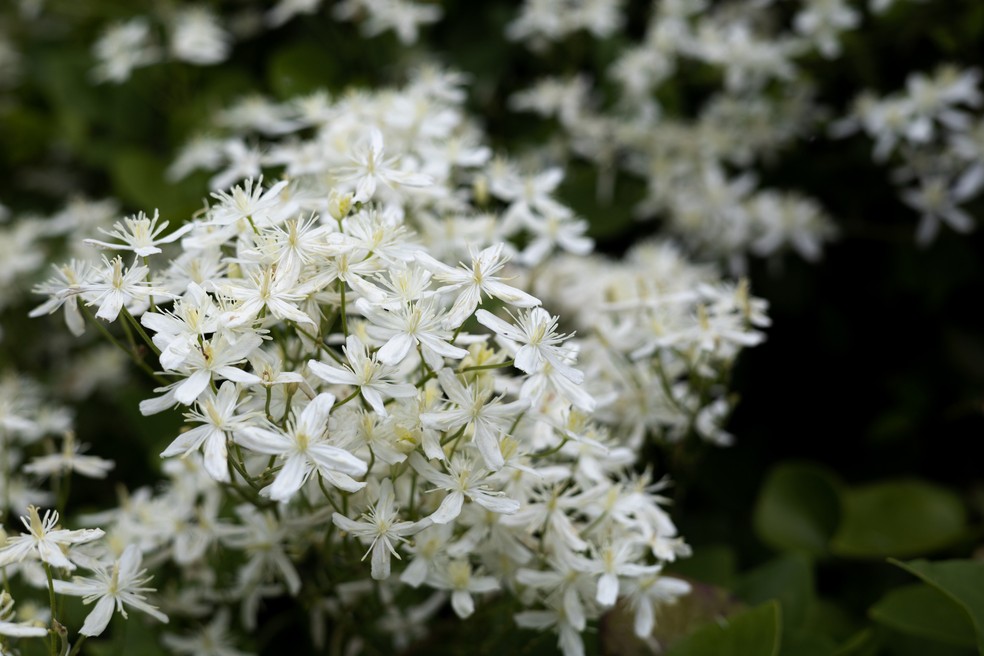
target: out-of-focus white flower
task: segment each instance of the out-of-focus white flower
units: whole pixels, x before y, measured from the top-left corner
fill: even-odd
[[[96,43],[93,50],[98,63],[92,74],[99,81],[108,81],[118,83],[126,81],[134,69],[156,63],[161,60],[161,51],[153,42],[149,24],[144,18],[136,17],[124,23],[117,24],[107,29]]]
[[[14,614],[13,606],[15,602],[6,590],[0,592],[0,636],[5,636],[21,638],[24,637],[43,637],[47,636],[48,631],[47,627],[38,625],[34,622],[25,622],[11,621]]]
[[[113,461],[94,456],[82,455],[88,445],[75,443],[74,432],[70,431],[65,434],[61,452],[35,458],[22,468],[26,472],[46,477],[74,472],[87,477],[100,479],[105,478],[108,472],[115,466]]]
[[[974,226],[974,221],[967,213],[958,207],[959,203],[967,199],[971,194],[970,190],[962,190],[952,185],[950,181],[942,177],[928,177],[921,180],[919,188],[903,192],[902,197],[907,204],[921,213],[920,221],[916,235],[917,243],[924,245],[932,241],[938,232],[940,223],[944,223],[958,232],[965,233],[970,232]]]
[[[205,8],[194,6],[180,10],[175,16],[171,28],[170,50],[173,57],[180,60],[199,65],[212,65],[223,61],[228,57],[232,43],[231,35],[222,28],[217,17]]]

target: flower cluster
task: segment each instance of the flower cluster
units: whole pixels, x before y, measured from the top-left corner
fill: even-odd
[[[163,603],[169,615],[217,613],[218,607],[237,603],[245,626],[255,625],[263,599],[284,594],[306,599],[356,646],[362,634],[386,634],[400,647],[446,602],[463,618],[493,592],[509,592],[527,609],[515,616],[519,625],[555,631],[565,654],[582,653],[581,631],[622,598],[630,605],[639,637],[650,636],[657,608],[689,590],[686,582],[659,574],[663,565],[689,553],[664,507],[664,481],[634,472],[646,435],[676,441],[692,433],[725,444],[726,374],[740,348],[760,342],[765,308],[742,286],[724,286],[713,269],[691,266],[670,246],[643,246],[622,266],[590,257],[585,223],[555,197],[561,171],[529,172],[491,153],[462,112],[461,76],[425,68],[403,89],[331,99],[324,94],[267,106],[282,122],[261,147],[254,145],[264,120],[224,122],[225,136],[191,144],[179,160],[181,172],[204,166],[215,171],[213,200],[197,217],[173,231],[155,214],[130,216],[88,243],[115,255],[64,267],[37,291],[50,296],[34,315],[63,311],[70,326],[78,326],[79,314],[119,324],[157,358],[140,361],[159,381],[156,395],[140,403],[145,416],[179,408],[187,426],[163,451],[173,483],[163,490],[137,490],[120,508],[97,517],[112,544],[128,544],[182,567],[181,603]],[[222,554],[239,554],[237,574],[228,581],[200,575]],[[302,577],[299,564],[314,557],[325,576]],[[65,594],[84,594],[88,583],[58,585]],[[258,176],[280,168],[283,178],[269,185]]]
[[[7,654],[9,638],[41,638],[49,636],[48,623],[54,628],[55,608],[53,604],[47,614],[37,614],[15,622],[12,599],[9,594],[10,583],[20,581],[35,587],[48,587],[53,601],[55,594],[81,596],[86,604],[97,602],[78,631],[83,637],[101,635],[116,610],[126,617],[126,604],[166,622],[168,618],[147,602],[144,593],[153,591],[143,585],[150,580],[140,568],[142,552],[133,545],[119,554],[112,544],[103,541],[104,531],[100,529],[67,530],[59,526],[59,512],[49,508],[53,503],[63,507],[68,499],[68,483],[73,474],[93,478],[104,478],[113,467],[113,461],[84,454],[85,445],[77,445],[72,430],[73,419],[67,409],[45,403],[41,387],[28,379],[6,376],[0,383],[0,501],[0,517],[6,517],[12,509],[27,508],[27,515],[20,518],[24,533],[14,534],[0,524],[0,568],[4,572],[5,591],[0,594],[0,650]],[[79,568],[91,571],[93,576],[64,580]],[[41,483],[49,479],[55,481],[56,495],[50,494]],[[30,457],[42,445],[47,454]],[[34,503],[50,506],[43,514]],[[63,638],[63,649],[67,650],[70,644]]]
[[[230,15],[220,15],[196,2],[178,3],[159,12],[136,16],[107,26],[93,46],[93,54],[96,60],[93,76],[99,82],[122,83],[129,79],[135,69],[170,61],[206,66],[218,64],[228,59],[235,42],[252,38],[265,29],[278,28],[299,15],[312,14],[321,10],[322,0],[280,0],[274,6],[260,2],[245,2]],[[388,31],[394,31],[403,44],[417,42],[421,26],[436,22],[442,16],[439,7],[430,3],[411,0],[347,0],[335,4],[330,14],[338,20],[359,21],[363,34],[370,37]],[[0,76],[8,58],[13,66],[14,59],[7,57],[0,39]]]
[[[833,224],[817,202],[797,192],[759,188],[755,168],[770,160],[780,149],[815,130],[819,116],[810,86],[798,72],[797,59],[817,49],[827,55],[836,55],[839,33],[857,23],[858,13],[845,2],[805,2],[789,31],[767,30],[761,3],[733,3],[711,10],[701,0],[654,3],[643,40],[621,48],[602,73],[613,85],[585,77],[548,76],[511,97],[512,109],[556,119],[564,135],[557,145],[572,159],[590,161],[598,170],[597,195],[600,206],[610,203],[620,171],[646,182],[647,193],[634,210],[640,219],[660,218],[695,251],[726,261],[734,272],[743,272],[746,253],[768,256],[791,247],[809,261],[819,259],[823,244],[834,236]],[[678,116],[659,101],[665,87],[676,87],[695,63],[713,68],[723,83],[700,94],[703,102],[691,116]],[[508,34],[513,37],[521,25],[538,25],[537,33],[525,36],[531,48],[541,49],[542,39],[563,36],[568,30],[550,31],[548,25],[566,25],[581,13],[566,10],[564,1],[527,2]],[[610,14],[594,23],[598,28],[622,23],[618,3],[574,3],[593,7],[602,4]],[[773,86],[777,93],[762,93]]]
[[[856,99],[852,113],[832,126],[835,136],[846,136],[861,129],[874,141],[873,158],[876,162],[895,161],[899,164],[893,175],[895,182],[904,188],[900,194],[903,201],[921,215],[915,238],[923,246],[933,240],[943,224],[959,232],[970,232],[975,221],[959,206],[979,194],[984,185],[984,119],[972,113],[984,104],[984,96],[980,90],[981,72],[976,69],[962,70],[949,64],[938,68],[932,76],[914,72],[907,78],[905,91],[879,98],[870,93],[863,93]]]

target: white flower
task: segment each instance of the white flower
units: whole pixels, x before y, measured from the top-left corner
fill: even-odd
[[[382,133],[374,127],[369,133],[368,138],[363,144],[352,149],[350,156],[352,165],[343,170],[343,180],[355,182],[355,201],[366,201],[372,198],[376,190],[377,184],[382,184],[388,187],[395,185],[402,185],[419,187],[431,184],[432,180],[426,175],[408,172],[395,168],[397,159],[385,157]]]
[[[272,27],[278,27],[284,24],[297,15],[302,14],[313,14],[318,10],[323,0],[281,0],[266,14],[265,19],[266,23]]]
[[[681,579],[661,575],[658,570],[640,577],[627,579],[626,584],[625,596],[634,610],[634,631],[637,636],[645,639],[651,635],[655,625],[655,617],[660,605],[674,604],[679,598],[691,593],[691,584]]]
[[[344,352],[348,362],[344,368],[313,360],[309,361],[309,367],[315,375],[330,383],[357,386],[365,399],[376,412],[383,416],[387,415],[383,399],[383,394],[392,398],[410,398],[415,396],[417,392],[415,386],[407,383],[400,383],[391,379],[398,373],[396,368],[378,362],[376,354],[370,355],[366,347],[356,334],[352,334],[347,338]]]
[[[497,274],[506,264],[509,259],[502,255],[503,243],[498,243],[479,252],[471,251],[471,267],[466,266],[462,262],[457,268],[449,267],[423,252],[416,253],[416,259],[422,266],[435,275],[436,279],[450,284],[438,289],[438,293],[457,292],[457,297],[444,322],[445,327],[456,328],[472,315],[478,305],[482,303],[482,294],[498,298],[516,307],[531,307],[539,305],[540,301],[526,292],[505,284]]]
[[[145,592],[152,592],[152,588],[143,587],[151,578],[144,576],[146,570],[140,569],[142,558],[139,547],[131,543],[113,564],[94,571],[95,577],[75,577],[72,582],[54,580],[55,591],[60,594],[82,597],[85,604],[89,604],[96,600],[96,605],[88,615],[79,633],[86,636],[98,636],[104,631],[112,617],[114,609],[120,612],[124,618],[128,617],[124,605],[131,606],[152,616],[162,622],[167,623],[169,619],[155,607],[146,602]]]
[[[615,604],[619,591],[619,577],[636,578],[646,575],[652,575],[659,572],[659,567],[655,565],[642,565],[637,562],[641,551],[639,542],[632,542],[628,540],[624,540],[604,545],[599,551],[597,559],[589,561],[591,571],[600,575],[597,584],[596,601],[604,606],[611,606]]]
[[[163,237],[158,237],[169,225],[168,220],[158,224],[159,215],[156,209],[152,220],[148,218],[145,213],[141,212],[134,216],[124,218],[122,223],[118,222],[114,224],[114,229],[110,231],[99,228],[100,232],[125,242],[121,244],[115,244],[87,238],[84,242],[109,249],[131,251],[141,257],[145,257],[162,252],[158,245],[174,242],[193,228],[193,224],[187,224]]]
[[[293,422],[288,422],[285,433],[264,428],[248,427],[244,429],[239,440],[244,446],[260,453],[279,456],[284,462],[273,483],[262,491],[276,501],[288,501],[304,484],[315,471],[332,485],[349,492],[359,491],[366,483],[356,481],[351,477],[366,475],[367,464],[345,450],[328,443],[328,420],[335,398],[331,393],[323,393],[314,398]]]
[[[471,565],[465,560],[451,560],[446,567],[434,570],[427,582],[430,586],[440,589],[452,590],[451,599],[452,608],[459,617],[463,619],[469,617],[474,611],[474,601],[470,593],[485,593],[498,590],[500,586],[497,580],[490,576],[475,576]]]
[[[966,233],[974,228],[974,219],[956,205],[971,196],[968,190],[964,190],[950,184],[945,177],[936,176],[921,179],[919,189],[903,191],[902,198],[907,204],[921,213],[916,239],[918,244],[925,245],[931,242],[939,231],[940,223],[945,223],[957,232]]]
[[[419,346],[425,362],[434,370],[443,367],[444,357],[460,359],[469,355],[467,350],[451,345],[452,333],[445,328],[437,306],[431,301],[423,301],[415,303],[405,303],[397,310],[389,311],[376,307],[361,297],[356,303],[356,308],[372,323],[366,330],[370,337],[385,342],[377,353],[378,361],[391,365],[397,365],[406,358],[414,346]]]
[[[41,305],[33,309],[29,314],[31,318],[53,313],[60,307],[64,306],[66,325],[75,336],[81,336],[84,332],[84,319],[79,309],[80,296],[95,272],[94,267],[88,262],[77,260],[72,260],[67,264],[55,267],[56,275],[44,283],[35,286],[34,293],[49,295],[50,299]]]
[[[28,622],[16,622],[10,621],[14,614],[13,609],[14,599],[5,591],[0,591],[0,636],[17,637],[46,637],[48,634],[48,628]]]
[[[61,452],[35,458],[22,468],[26,472],[43,476],[62,474],[73,471],[87,477],[100,479],[105,478],[107,474],[114,466],[113,461],[93,456],[81,455],[88,445],[80,445],[75,442],[73,431],[66,432]]]
[[[257,271],[251,272],[247,279],[228,281],[220,286],[218,291],[222,295],[236,300],[240,303],[222,316],[227,327],[238,327],[255,321],[262,310],[268,310],[268,315],[280,320],[287,320],[314,326],[315,322],[306,314],[298,309],[294,304],[304,300],[305,294],[298,293],[294,280],[279,275],[279,271],[273,267],[264,267]]]
[[[241,404],[238,387],[231,381],[225,381],[215,395],[209,389],[196,401],[197,409],[185,414],[187,421],[202,422],[199,426],[181,433],[161,454],[161,458],[188,454],[204,445],[204,466],[209,475],[214,479],[221,482],[229,482],[227,444],[228,439],[235,436],[249,425],[249,421],[256,413],[237,415],[236,411]]]
[[[176,301],[170,311],[146,312],[141,317],[141,324],[154,332],[152,340],[161,352],[159,358],[162,367],[167,370],[178,370],[187,360],[192,350],[200,347],[199,340],[217,331],[219,326],[218,309],[211,296],[207,294],[201,286],[193,282],[188,285],[184,296]]]
[[[279,202],[279,195],[289,181],[283,180],[264,191],[261,175],[256,181],[250,176],[244,184],[236,186],[229,192],[219,190],[211,195],[220,203],[210,208],[208,215],[208,222],[217,225],[229,225],[243,219],[250,219],[257,225],[266,224],[270,213]]]
[[[175,17],[171,39],[171,53],[177,59],[200,65],[216,64],[226,59],[231,48],[231,36],[220,25],[215,15],[201,7],[191,7],[181,10]]]
[[[128,305],[136,303],[145,303],[150,297],[167,298],[172,295],[162,289],[154,287],[145,280],[150,268],[137,264],[136,259],[130,268],[124,269],[122,258],[118,256],[111,261],[103,257],[103,267],[93,277],[91,282],[81,285],[87,305],[98,305],[97,317],[111,322],[116,320],[121,310]]]
[[[425,426],[435,427],[449,432],[459,428],[463,430],[468,426],[473,427],[473,442],[481,453],[487,467],[494,471],[499,469],[505,464],[499,445],[499,439],[520,412],[529,406],[529,402],[523,399],[504,404],[491,397],[491,390],[477,381],[472,385],[465,387],[451,370],[445,368],[438,372],[438,378],[445,393],[454,405],[449,409],[421,414],[421,420]]]
[[[392,480],[386,477],[381,484],[377,503],[363,514],[364,521],[353,520],[336,512],[332,517],[334,523],[340,528],[358,537],[364,541],[371,541],[369,548],[364,557],[372,553],[371,566],[371,575],[374,579],[383,580],[389,577],[391,569],[391,556],[401,557],[394,546],[395,542],[406,541],[405,536],[414,534],[430,525],[427,519],[416,522],[398,521],[398,512],[394,505],[394,497]]]
[[[99,64],[93,72],[95,78],[100,81],[122,82],[128,79],[133,69],[155,63],[160,60],[160,50],[151,43],[150,28],[145,19],[137,17],[123,23],[115,25],[106,30],[94,47],[94,52]]]
[[[199,629],[197,633],[190,635],[163,634],[162,642],[176,654],[187,654],[191,656],[252,656],[247,652],[241,651],[231,646],[235,636],[229,633],[229,613],[227,609],[222,609],[215,616],[213,620]]]
[[[70,559],[71,554],[63,552],[63,547],[90,542],[104,536],[102,529],[86,529],[76,530],[56,529],[59,517],[57,511],[49,510],[45,512],[43,519],[39,516],[38,509],[33,505],[28,507],[29,516],[21,516],[21,521],[29,533],[9,538],[0,549],[0,568],[22,560],[29,555],[36,555],[40,560],[53,566],[73,571],[76,567]]]
[[[437,488],[449,491],[437,510],[428,518],[436,524],[447,524],[460,515],[466,497],[491,512],[503,514],[513,514],[521,507],[519,502],[506,496],[502,492],[490,491],[487,481],[491,472],[480,466],[476,466],[466,457],[457,454],[447,465],[448,474],[439,471],[415,451],[410,457],[410,464],[418,473]]]
[[[547,311],[541,308],[533,308],[515,317],[519,326],[513,326],[484,310],[477,310],[476,319],[508,342],[515,342],[515,367],[529,374],[539,373],[548,363],[558,373],[577,385],[583,383],[583,373],[568,364],[567,359],[569,351],[560,347],[571,335],[556,332],[558,318],[550,315]]]
[[[210,339],[204,340],[189,351],[186,360],[178,370],[188,377],[173,387],[173,399],[181,404],[190,405],[205,391],[216,375],[230,380],[245,384],[255,384],[260,382],[259,377],[233,365],[243,363],[249,355],[261,345],[262,339],[258,334],[250,333],[234,339],[227,337],[225,333],[217,333]]]

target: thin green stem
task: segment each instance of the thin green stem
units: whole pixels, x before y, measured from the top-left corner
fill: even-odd
[[[143,327],[129,312],[124,306],[121,311],[125,318],[134,328],[150,349],[158,356],[160,355],[160,351],[146,332]]]
[[[335,510],[337,512],[341,513],[341,510],[335,502],[332,497],[330,493],[327,489],[324,484],[323,478],[320,472],[318,472],[318,482],[319,486],[325,497],[329,503]]]
[[[347,320],[346,305],[346,295],[345,290],[346,286],[345,281],[339,280],[340,292],[340,318],[343,335],[347,338],[348,336]]]
[[[169,382],[156,373],[146,362],[136,356],[136,353],[130,350],[111,334],[107,328],[95,317],[92,314],[84,304],[78,305],[86,318],[94,325],[104,337],[130,357],[134,363],[161,385],[167,385]]]
[[[547,457],[554,454],[558,453],[569,441],[566,435],[562,440],[557,446],[543,451],[530,454],[530,458],[534,458],[535,459]]]
[[[55,592],[53,582],[53,578],[49,562],[43,562],[44,569],[46,574],[48,588],[51,617],[50,642],[50,652],[51,656],[57,656],[57,645],[56,640],[57,630],[55,629],[57,608]]]
[[[354,392],[342,400],[335,403],[332,407],[332,411],[354,399],[360,392],[360,388],[356,388]]]
[[[81,647],[88,636],[80,634],[76,642],[68,656],[77,656],[80,652]]]

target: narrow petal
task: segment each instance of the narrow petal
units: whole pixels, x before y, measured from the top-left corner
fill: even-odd
[[[474,611],[474,602],[469,592],[461,590],[457,590],[452,593],[451,602],[455,612],[460,618],[464,619],[470,616]]]
[[[270,498],[276,501],[284,501],[290,499],[300,488],[306,480],[310,472],[310,468],[307,460],[302,454],[294,454],[286,459],[281,470],[272,484],[267,488]]]
[[[229,482],[230,478],[228,470],[228,457],[226,443],[226,435],[221,431],[216,431],[205,441],[204,458],[204,467],[209,475],[215,480],[221,482]]]
[[[174,399],[184,405],[191,405],[208,386],[211,379],[211,373],[207,370],[200,369],[196,371],[174,390]]]
[[[114,598],[110,596],[104,596],[98,601],[93,609],[86,618],[83,626],[79,631],[80,634],[92,637],[100,635],[106,628],[112,617],[115,604]]]
[[[390,576],[391,568],[391,555],[387,545],[386,538],[381,536],[372,548],[371,565],[371,577],[376,580],[385,580]]]
[[[407,355],[415,342],[413,338],[409,334],[403,333],[399,333],[388,340],[378,352],[378,359],[385,364],[394,365],[399,364]]]
[[[455,491],[448,494],[444,499],[438,508],[429,518],[436,524],[446,524],[457,518],[461,511],[465,497],[461,491]]]
[[[597,589],[597,594],[596,598],[599,603],[605,606],[612,606],[616,601],[619,589],[619,583],[617,575],[610,573],[606,573],[601,576],[598,582]]]

